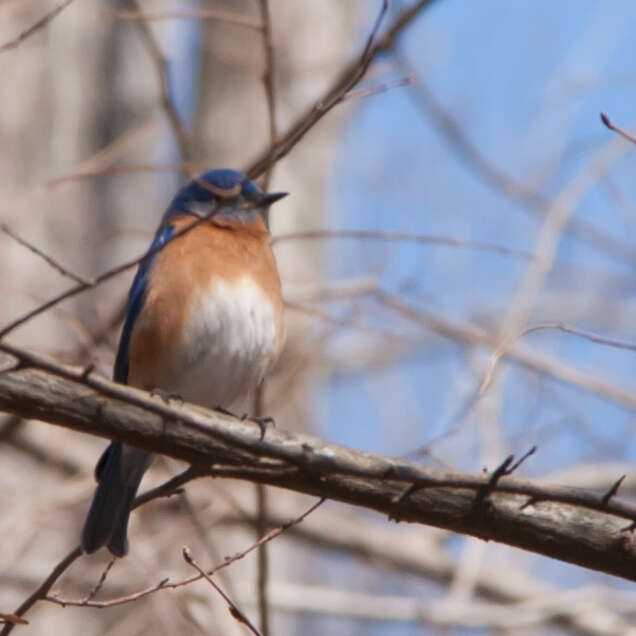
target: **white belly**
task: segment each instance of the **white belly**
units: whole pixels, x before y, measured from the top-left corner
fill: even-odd
[[[243,279],[233,284],[213,283],[209,290],[193,302],[188,309],[187,327],[183,337],[184,347],[169,374],[169,391],[177,393],[187,401],[210,407],[227,406],[256,387],[277,357],[282,339],[282,320],[278,320],[271,302],[256,285],[248,279]]]

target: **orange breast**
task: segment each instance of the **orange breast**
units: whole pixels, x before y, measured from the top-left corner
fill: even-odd
[[[269,234],[261,218],[248,225],[224,223],[223,228],[209,223],[203,223],[169,243],[159,254],[150,273],[146,300],[134,327],[131,338],[129,384],[145,388],[159,387],[169,391],[177,391],[178,375],[185,372],[181,367],[187,364],[187,353],[183,350],[186,345],[192,347],[192,343],[186,343],[187,335],[186,322],[192,320],[193,303],[200,303],[202,290],[210,290],[218,279],[228,287],[248,278],[270,303],[276,323],[274,347],[263,367],[270,368],[278,356],[284,340],[283,305],[280,282],[273,254],[269,245]],[[192,216],[182,216],[173,222],[177,232],[197,221]]]

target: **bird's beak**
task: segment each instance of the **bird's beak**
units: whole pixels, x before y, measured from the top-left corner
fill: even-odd
[[[270,193],[264,194],[261,201],[261,205],[268,207],[277,201],[287,196],[290,193],[282,192],[275,193]]]

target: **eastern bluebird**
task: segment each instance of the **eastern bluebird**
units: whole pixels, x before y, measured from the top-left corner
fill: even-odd
[[[284,340],[283,304],[279,277],[271,248],[266,220],[269,206],[287,193],[264,194],[257,185],[236,170],[216,169],[195,178],[178,192],[163,217],[146,258],[140,264],[129,293],[126,315],[114,368],[114,381],[146,389],[178,394],[185,400],[211,408],[227,406],[257,386],[276,361]],[[105,545],[117,557],[128,552],[127,526],[132,504],[144,473],[153,459],[149,453],[113,440],[101,457],[94,471],[98,484],[82,533],[81,546],[88,554]]]

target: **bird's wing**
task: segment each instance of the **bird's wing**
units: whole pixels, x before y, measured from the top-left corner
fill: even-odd
[[[129,292],[126,311],[126,315],[117,353],[114,369],[113,379],[117,382],[127,384],[129,371],[129,357],[130,341],[135,322],[141,311],[145,300],[149,276],[152,267],[161,248],[170,240],[174,233],[174,225],[168,225],[160,228],[147,252],[151,255],[143,259],[138,269]]]

